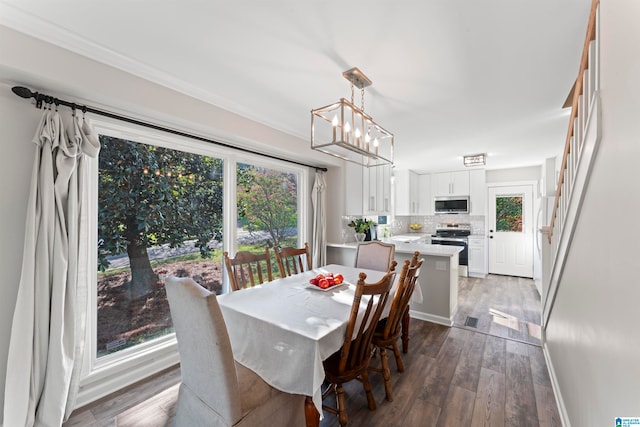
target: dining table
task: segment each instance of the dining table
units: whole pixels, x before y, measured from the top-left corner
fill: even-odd
[[[278,279],[253,287],[217,296],[223,314],[231,343],[235,360],[255,372],[273,387],[284,392],[306,396],[304,409],[307,426],[318,426],[322,413],[322,385],[325,377],[323,361],[342,347],[359,273],[364,271],[367,283],[375,283],[383,277],[386,272],[332,264],[294,275]],[[343,274],[344,283],[324,290],[308,281],[321,273]]]

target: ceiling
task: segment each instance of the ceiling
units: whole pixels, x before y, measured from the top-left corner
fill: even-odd
[[[487,170],[536,165],[561,153],[568,125],[568,111],[561,108],[578,72],[591,0],[414,0],[399,2],[368,0],[285,1],[125,0],[98,1],[74,0],[0,0],[0,23],[48,41],[307,140],[310,132],[310,110],[350,96],[349,82],[342,77],[342,72],[357,65],[374,83],[365,92],[365,109],[379,124],[395,134],[395,166],[425,172],[462,169],[463,154],[488,153]]]

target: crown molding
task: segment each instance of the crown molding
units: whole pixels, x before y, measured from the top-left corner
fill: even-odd
[[[50,44],[60,47],[87,58],[199,100],[206,103],[228,111],[253,121],[304,140],[308,139],[308,135],[302,135],[292,128],[273,123],[264,116],[250,111],[240,104],[196,86],[177,77],[110,49],[83,37],[4,1],[0,0],[0,24],[12,29]]]

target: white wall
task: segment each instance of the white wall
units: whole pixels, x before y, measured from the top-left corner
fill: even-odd
[[[5,155],[0,156],[1,201],[0,242],[0,269],[4,277],[0,289],[0,394],[2,398],[0,405],[0,418],[3,411],[7,355],[11,323],[19,282],[24,234],[24,223],[34,148],[30,143],[42,111],[35,109],[30,102],[14,95],[9,89],[14,85],[21,85],[70,100],[124,113],[172,127],[178,127],[237,146],[243,146],[290,159],[326,166],[343,164],[339,160],[310,150],[308,141],[297,138],[115,69],[77,55],[1,26],[0,27],[0,127]]]
[[[640,190],[637,160],[640,156],[640,52],[637,47],[640,36],[640,2],[633,0],[601,0],[600,8],[602,131],[602,139],[568,256],[564,274],[559,283],[559,290],[546,329],[546,343],[549,356],[571,426],[601,426],[614,425],[614,416],[640,416],[640,337],[639,324],[640,288],[637,268],[640,258]]]
[[[487,184],[502,182],[532,181],[538,181],[541,177],[541,166],[533,166],[529,167],[525,167],[494,170],[486,170],[486,180]],[[562,142],[560,142],[559,146],[561,149]]]

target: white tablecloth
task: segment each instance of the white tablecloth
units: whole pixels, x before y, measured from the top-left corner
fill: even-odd
[[[335,265],[329,265],[319,269],[271,282],[255,287],[219,296],[218,300],[222,310],[236,361],[256,372],[270,385],[285,392],[311,396],[318,411],[322,417],[321,386],[325,376],[322,362],[342,346],[359,272],[364,271],[367,275],[367,283],[377,282],[385,272]],[[325,291],[309,289],[308,280],[321,272],[341,273],[349,284]]]

